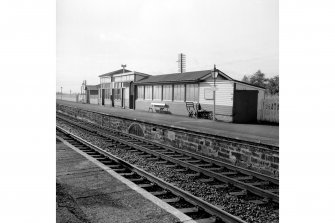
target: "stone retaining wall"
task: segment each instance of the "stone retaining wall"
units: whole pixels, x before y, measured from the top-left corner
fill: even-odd
[[[144,138],[160,143],[204,155],[215,159],[234,164],[234,165],[246,168],[271,176],[278,177],[279,175],[279,148],[271,146],[259,145],[245,141],[237,141],[233,139],[228,139],[223,137],[208,135],[204,135],[190,131],[186,131],[178,128],[174,128],[161,125],[147,123],[130,119],[121,118],[110,115],[57,104],[57,110],[63,112],[72,116],[82,118],[106,127],[128,133],[130,132],[135,133],[142,131],[139,135],[144,135]]]

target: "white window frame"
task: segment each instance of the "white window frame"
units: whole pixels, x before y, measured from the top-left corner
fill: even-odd
[[[153,95],[151,94],[153,94],[152,90],[152,88],[153,90],[152,85],[145,85],[145,86],[144,90],[145,88],[144,100],[151,101],[152,101],[152,99]],[[150,89],[151,95],[150,99],[147,99],[147,90],[146,92],[147,87],[150,87],[151,91]]]
[[[144,100],[144,95],[145,89],[143,85],[142,86],[138,86],[137,89],[137,100]],[[142,97],[139,97],[139,90],[141,87],[142,91],[141,94],[142,92]]]
[[[163,85],[163,89],[162,98],[163,101],[172,101],[173,99],[173,85],[171,84],[165,84],[167,85]],[[171,99],[164,99],[164,94],[165,96],[164,91],[164,86],[170,86],[171,94],[170,93]]]
[[[158,101],[156,100],[161,101],[162,101],[162,85],[153,85],[153,100]],[[155,91],[157,87],[159,90],[158,92],[160,92],[159,95],[161,97],[157,98],[155,96]]]
[[[175,84],[173,88],[173,101],[178,102],[185,102],[185,89],[186,91],[185,86],[184,84]],[[175,99],[176,94],[175,93],[176,86],[182,86],[184,89],[183,100]]]

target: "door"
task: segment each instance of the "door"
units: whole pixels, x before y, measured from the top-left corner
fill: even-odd
[[[125,91],[124,93],[125,89],[123,87],[121,90],[121,107],[124,108],[125,104],[125,96],[124,98],[125,94],[124,95]]]
[[[236,90],[234,93],[234,106],[233,121],[236,123],[248,123],[257,122],[257,113],[258,95],[258,91],[256,90]]]
[[[133,82],[131,82],[129,88],[129,107],[130,109],[134,109],[134,87]]]
[[[112,89],[112,93],[111,98],[112,107],[114,107],[114,101],[116,90],[117,89]]]
[[[105,89],[102,89],[102,105],[106,104],[105,103]]]

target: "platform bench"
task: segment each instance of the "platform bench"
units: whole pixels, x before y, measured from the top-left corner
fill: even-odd
[[[165,108],[168,112],[168,106],[164,103],[151,103],[150,107],[149,108],[149,112],[151,109],[152,113],[154,108],[159,108],[159,111],[164,111]]]

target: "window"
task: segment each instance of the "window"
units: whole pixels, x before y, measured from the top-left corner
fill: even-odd
[[[204,91],[204,98],[207,100],[213,100],[214,98],[213,94],[213,90],[210,88],[205,88]]]
[[[154,90],[153,99],[156,100],[161,100],[162,98],[162,86],[160,85],[156,85],[154,86]]]
[[[190,101],[197,102],[198,100],[198,84],[187,84],[186,87],[186,101]]]
[[[137,89],[137,98],[140,99],[144,99],[144,86],[138,86]]]
[[[174,85],[174,100],[177,101],[184,101],[185,97],[184,99],[185,90],[184,85]]]
[[[152,86],[145,86],[145,99],[148,100],[152,100]]]
[[[172,85],[163,85],[163,100],[170,100],[171,102],[172,98]]]
[[[115,94],[114,99],[119,100],[121,99],[121,89],[119,88],[115,90]]]

